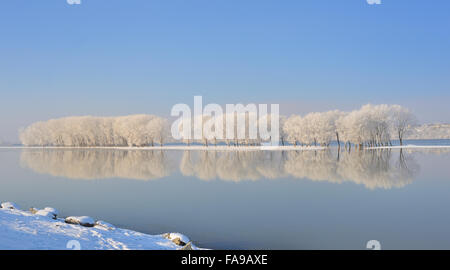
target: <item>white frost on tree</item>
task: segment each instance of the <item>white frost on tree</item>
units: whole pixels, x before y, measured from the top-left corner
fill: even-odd
[[[411,130],[411,127],[417,123],[417,121],[414,115],[406,108],[404,108],[398,105],[393,105],[391,108],[391,119],[393,131],[396,135],[399,140],[401,146],[402,144],[403,146],[403,139],[407,132]]]
[[[314,145],[329,146],[332,141],[336,141],[340,145],[341,141],[350,148],[352,144],[360,148],[364,146],[370,147],[391,145],[391,139],[398,139],[401,145],[406,134],[414,127],[416,120],[414,116],[409,110],[398,105],[377,105],[367,104],[356,110],[349,112],[344,112],[337,110],[322,112],[312,112],[303,116],[293,115],[288,118],[275,114],[266,114],[258,116],[255,112],[235,112],[227,114],[195,116],[190,123],[190,137],[182,140],[189,145],[194,141],[208,145],[222,142],[228,145],[260,145],[264,141],[272,141],[267,134],[272,134],[272,120],[279,118],[279,138],[282,145],[287,142],[294,145]],[[121,146],[136,147],[162,145],[172,140],[168,120],[154,115],[146,115],[145,114],[116,117],[97,117],[87,116],[63,118],[34,123],[25,129],[20,131],[20,139],[23,144],[29,146],[74,146],[81,147],[104,146]],[[178,127],[180,132],[184,129],[180,121]],[[196,127],[195,123],[201,124]]]
[[[170,139],[168,122],[166,119],[153,115],[130,115],[132,116],[112,117],[94,117],[90,116],[74,117],[69,117],[49,120],[45,122],[36,122],[20,132],[19,136],[22,143],[28,146],[80,146],[84,147],[95,146],[147,146],[155,143],[162,144]]]

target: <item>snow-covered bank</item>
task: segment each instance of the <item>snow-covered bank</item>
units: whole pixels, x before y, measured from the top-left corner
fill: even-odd
[[[296,151],[321,150],[338,147],[335,145],[327,147],[323,146],[295,146],[291,145],[281,146],[222,146],[224,145],[216,146],[209,146],[193,145],[189,146],[185,145],[168,145],[170,146],[128,147],[74,147],[52,146],[40,147],[42,146],[0,146],[0,149],[99,149],[122,150],[179,150],[186,151],[190,150],[195,151]],[[363,149],[390,149],[413,148],[431,149],[434,148],[450,148],[450,145],[410,145],[397,146],[388,146],[366,147]],[[341,149],[343,149],[344,145],[341,145]]]
[[[186,236],[178,233],[172,233],[160,235],[150,235],[129,230],[117,228],[107,222],[101,221],[94,222],[90,217],[72,217],[64,219],[56,217],[57,211],[52,208],[46,208],[41,210],[33,209],[30,211],[19,210],[17,205],[10,203],[3,203],[0,209],[0,249],[15,250],[46,250],[50,249],[55,250],[75,249],[90,250],[113,249],[177,250],[182,249],[198,249],[189,240]],[[75,225],[84,223],[85,226]]]
[[[170,145],[166,146],[130,147],[122,147],[118,146],[104,147],[100,146],[96,147],[79,147],[57,146],[22,146],[4,147],[0,147],[0,149],[103,149],[126,150],[181,150],[185,151],[189,150],[198,151],[252,151],[272,151],[307,150],[322,150],[328,148],[323,146],[295,146],[291,145],[283,146],[229,146],[221,145],[217,146],[189,145]]]
[[[385,146],[369,147],[364,148],[366,149],[438,149],[449,148],[450,150],[450,145],[403,145],[401,146]]]

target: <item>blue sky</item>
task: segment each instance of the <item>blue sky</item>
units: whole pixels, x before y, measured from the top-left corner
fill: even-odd
[[[139,113],[169,114],[172,106],[179,102],[193,104],[193,95],[203,95],[205,103],[279,103],[281,112],[286,114],[333,109],[352,110],[366,103],[394,103],[406,106],[413,110],[422,122],[450,122],[450,0],[383,0],[381,5],[368,5],[365,0],[202,0],[128,0],[82,0],[81,5],[68,5],[65,0],[3,0],[0,6],[0,139],[17,142],[17,130],[35,121],[71,115],[121,115]]]

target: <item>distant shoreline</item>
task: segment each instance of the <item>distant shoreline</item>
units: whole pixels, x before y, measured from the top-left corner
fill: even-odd
[[[327,147],[323,146],[291,146],[293,145],[285,146],[197,146],[199,145],[191,146],[172,146],[159,146],[137,147],[104,146],[89,147],[69,146],[0,146],[0,149],[100,149],[123,150],[186,150],[203,151],[207,150],[212,151],[294,151],[299,150],[303,151],[316,150],[323,150],[333,148],[339,148],[335,145]],[[450,145],[413,145],[409,144],[407,145],[367,147],[363,147],[362,149],[372,150],[381,149],[422,149],[445,148],[450,148]],[[345,149],[342,145],[341,149]]]

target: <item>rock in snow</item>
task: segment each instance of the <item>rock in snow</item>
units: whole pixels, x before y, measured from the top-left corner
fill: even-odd
[[[180,233],[168,233],[163,235],[166,238],[170,240],[176,244],[180,246],[184,246],[188,243],[190,242],[189,238],[186,236]]]
[[[43,216],[55,219],[57,218],[58,212],[56,209],[50,207],[46,207],[43,209],[38,209],[31,207],[29,210],[31,213],[36,215]]]
[[[186,245],[179,249],[180,250],[194,250],[192,244],[192,242],[187,243]]]
[[[1,208],[12,209],[18,209],[18,210],[21,208],[17,207],[19,206],[11,202],[4,202],[2,203],[1,204]]]
[[[70,216],[65,219],[65,222],[71,224],[79,225],[87,227],[92,227],[95,225],[95,221],[91,217],[85,216],[76,217],[74,216]]]
[[[47,211],[45,209],[43,210],[39,210],[35,212],[35,215],[44,216],[49,218],[56,219],[56,215],[54,213]]]
[[[99,227],[109,230],[114,230],[115,228],[115,226],[111,224],[104,221],[103,221],[99,220],[101,221],[96,221],[95,223],[95,227]]]

